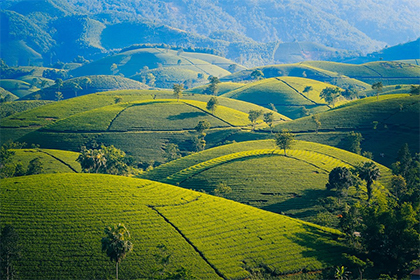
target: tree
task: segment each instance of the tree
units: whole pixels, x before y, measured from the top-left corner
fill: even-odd
[[[166,147],[165,151],[167,158],[168,161],[171,161],[180,158],[180,151],[178,145],[177,145],[173,143],[169,143]]]
[[[326,188],[330,190],[334,188],[336,189],[339,195],[340,196],[346,193],[346,192],[352,184],[353,182],[352,178],[352,174],[348,168],[344,167],[337,167],[330,171],[328,183],[326,184]]]
[[[18,246],[19,237],[13,226],[9,225],[5,225],[2,229],[0,235],[0,279],[8,279],[6,280],[16,279],[17,273],[14,266],[20,258],[21,254],[21,249],[19,245]]]
[[[80,82],[80,84],[83,88],[84,87],[85,90],[92,85],[92,80],[89,78],[88,77],[84,77]]]
[[[236,64],[231,64],[230,66],[229,64],[228,71],[232,73],[233,73],[237,71],[238,65]]]
[[[77,96],[77,92],[80,90],[82,90],[82,88],[79,84],[74,81],[71,81],[66,83],[66,88],[67,88],[72,91],[73,91],[75,96]]]
[[[206,109],[210,111],[214,114],[215,111],[219,103],[218,104],[218,100],[217,97],[211,97],[207,103],[206,108]]]
[[[330,105],[332,104],[333,108],[335,105],[336,99],[341,95],[341,91],[340,88],[336,87],[327,87],[321,91],[320,96],[322,98]]]
[[[264,75],[262,71],[258,69],[254,70],[251,74],[252,79],[256,80],[260,80],[264,78]]]
[[[413,95],[420,95],[420,85],[416,86],[415,85],[411,85],[410,94]]]
[[[278,133],[276,133],[275,138],[276,144],[279,148],[284,150],[284,154],[285,156],[287,155],[286,150],[291,148],[293,146],[294,142],[294,135],[288,130],[282,130]]]
[[[313,87],[311,86],[306,86],[303,91],[303,93],[308,93],[313,90]]]
[[[124,225],[120,223],[116,226],[109,226],[104,229],[104,233],[106,234],[106,237],[103,237],[101,241],[102,245],[102,251],[106,253],[110,260],[116,262],[116,279],[118,280],[118,265],[126,256],[133,248],[132,242],[126,239],[130,238],[130,233]]]
[[[120,96],[115,96],[114,99],[114,103],[117,104],[121,102],[122,102],[122,97]]]
[[[379,178],[380,176],[380,171],[379,169],[374,162],[370,161],[369,162],[365,162],[356,166],[355,168],[355,172],[358,176],[362,180],[366,181],[366,185],[368,197],[368,201],[370,201],[372,197],[373,193],[373,187],[372,189],[373,182]]]
[[[182,97],[182,92],[184,89],[184,85],[182,84],[174,84],[173,87],[173,92],[174,96],[178,99],[176,100],[179,101],[179,98]]]
[[[357,132],[352,131],[348,133],[346,137],[347,147],[348,150],[354,153],[359,154],[361,153],[361,149],[360,144],[363,139],[362,134],[358,132]]]
[[[125,153],[119,149],[116,148],[112,145],[108,147],[103,145],[101,145],[100,149],[89,149],[83,148],[82,151],[77,160],[81,165],[83,172],[90,173],[97,173],[119,175],[126,175],[128,172],[128,166],[125,161]]]
[[[205,91],[206,95],[207,93],[207,92],[212,95],[217,95],[218,91],[218,85],[220,82],[219,78],[214,76],[209,76],[208,81],[209,79],[210,84],[209,85]]]
[[[318,131],[321,126],[321,121],[320,123],[319,116],[317,115],[313,115],[311,118],[315,125],[316,134],[318,134]]]
[[[264,122],[268,124],[266,125],[269,125],[271,134],[272,132],[272,128],[274,119],[274,115],[273,112],[268,112],[264,114],[263,117]]]
[[[195,128],[195,129],[198,133],[202,133],[206,130],[210,128],[210,123],[206,120],[203,120],[199,121],[199,122]]]
[[[41,80],[40,84],[40,88],[43,89],[48,83],[48,81],[46,80]]]
[[[57,78],[55,81],[55,85],[57,89],[57,91],[61,91],[60,90],[63,85],[63,80],[61,78]]]
[[[58,90],[55,94],[55,100],[58,101],[62,100],[63,99],[63,95],[62,92],[58,92]]]
[[[27,173],[26,171],[26,175],[32,175],[39,174],[41,173],[43,169],[43,165],[39,158],[38,157],[33,159],[29,162]]]
[[[219,183],[213,191],[214,195],[222,197],[232,192],[232,191],[231,187],[227,186],[227,184],[223,183]]]
[[[248,119],[251,121],[252,125],[252,129],[255,130],[255,125],[258,118],[262,115],[263,111],[261,110],[250,110],[248,115]]]
[[[407,185],[405,179],[400,175],[393,175],[391,179],[391,190],[398,200],[407,192]]]
[[[372,89],[376,91],[377,99],[378,101],[379,97],[379,93],[383,90],[383,86],[382,82],[375,82],[377,83],[373,83],[371,87]]]

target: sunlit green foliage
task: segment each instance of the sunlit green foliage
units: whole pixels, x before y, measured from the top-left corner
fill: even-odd
[[[182,265],[198,278],[215,279],[221,276],[231,279],[247,277],[249,273],[243,267],[243,262],[252,267],[263,263],[279,274],[300,272],[304,267],[308,272],[338,265],[344,248],[339,242],[332,240],[340,234],[335,231],[219,198],[151,181],[104,175],[82,174],[56,174],[7,179],[3,181],[0,188],[3,206],[0,210],[2,217],[0,224],[9,223],[14,226],[25,249],[25,253],[16,268],[22,278],[40,279],[51,278],[105,278],[113,273],[113,269],[105,255],[100,252],[98,244],[105,226],[122,222],[130,229],[131,239],[136,249],[124,262],[120,273],[121,280],[150,276],[157,265],[154,255],[158,253],[157,246],[164,243],[172,257],[171,265],[166,269],[174,271]],[[73,250],[77,247],[77,255]]]

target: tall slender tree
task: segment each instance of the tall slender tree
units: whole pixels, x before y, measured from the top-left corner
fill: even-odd
[[[120,223],[116,226],[109,226],[104,229],[105,237],[103,237],[101,241],[102,245],[102,251],[106,253],[110,260],[116,262],[116,279],[118,280],[118,265],[126,256],[133,248],[132,242],[126,239],[130,238],[130,233],[124,225]]]
[[[370,201],[372,197],[373,193],[373,187],[372,189],[373,182],[379,178],[380,176],[380,171],[379,169],[374,162],[370,161],[369,162],[365,162],[355,167],[355,170],[359,178],[360,178],[365,181],[366,181],[366,185],[368,197],[368,201]]]
[[[182,84],[174,84],[173,87],[173,93],[174,95],[177,99],[178,102],[181,96],[182,98],[182,92],[184,89],[184,85]]]
[[[382,82],[375,82],[377,83],[373,83],[371,87],[372,87],[372,89],[376,91],[377,99],[378,101],[379,99],[379,95],[382,90],[383,90],[383,86]]]

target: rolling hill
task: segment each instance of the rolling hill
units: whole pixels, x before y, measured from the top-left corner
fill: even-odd
[[[156,75],[158,83],[157,86],[164,86],[170,87],[175,83],[182,83],[189,78],[192,83],[200,83],[204,84],[208,81],[204,79],[210,75],[220,77],[231,73],[216,64],[219,64],[224,66],[229,63],[226,59],[219,58],[213,55],[205,55],[205,61],[201,59],[204,55],[196,55],[200,58],[195,58],[193,53],[182,52],[170,49],[154,48],[137,48],[139,49],[128,50],[84,65],[69,72],[72,76],[101,75],[121,74],[127,77],[135,76],[134,78],[140,79],[140,74],[147,76],[148,72]],[[185,72],[186,77],[177,73],[176,69]],[[206,61],[210,60],[209,56],[214,60],[214,64]],[[161,81],[166,74],[166,84]],[[235,64],[233,61],[229,64]],[[198,74],[202,75],[201,79]]]
[[[70,99],[40,107],[5,118],[1,120],[2,138],[3,143],[8,140],[37,144],[44,148],[65,149],[79,152],[82,145],[87,145],[94,139],[99,143],[114,145],[140,160],[162,162],[166,161],[165,148],[170,143],[176,143],[184,154],[190,152],[193,148],[193,139],[198,135],[194,128],[200,120],[208,120],[213,125],[206,135],[207,147],[221,144],[228,138],[249,133],[250,125],[247,114],[251,110],[273,111],[250,103],[219,97],[219,105],[214,113],[205,110],[206,103],[212,96],[200,95],[191,95],[184,97],[178,102],[174,99],[172,91],[144,91],[127,90],[92,94]],[[291,119],[274,112],[274,123],[286,121]],[[121,98],[121,102],[115,105],[115,98]]]
[[[275,130],[286,129],[290,129],[299,139],[321,143],[341,148],[349,148],[345,139],[348,132],[353,131],[360,132],[364,139],[361,143],[362,150],[372,152],[375,160],[388,166],[394,162],[398,151],[404,143],[408,143],[412,151],[416,152],[420,151],[419,143],[419,108],[420,96],[410,96],[407,94],[393,94],[389,95],[381,95],[378,102],[376,97],[371,97],[347,103],[334,109],[318,114],[321,125],[318,135],[315,131],[315,124],[310,116],[286,123],[277,125]]]
[[[322,61],[312,61],[292,64],[267,66],[244,70],[222,78],[221,81],[230,81],[235,82],[252,79],[250,74],[255,70],[261,70],[266,78],[285,76],[303,77],[333,84],[343,88],[347,88],[351,86],[360,90],[368,88],[375,82],[381,81],[384,85],[403,84],[418,84],[420,80],[420,67],[416,65],[399,62],[382,61],[363,64],[359,65],[353,64],[341,63]]]
[[[342,253],[346,251],[340,241],[335,240],[341,236],[338,231],[318,226],[223,199],[169,185],[140,179],[94,174],[47,174],[5,179],[0,186],[2,201],[0,225],[11,224],[19,234],[24,253],[18,267],[21,278],[42,279],[108,278],[115,273],[115,267],[99,249],[104,227],[123,222],[130,231],[134,249],[120,265],[120,275],[121,279],[148,278],[161,268],[155,256],[171,256],[166,269],[170,273],[184,266],[195,277],[205,279],[236,279],[249,277],[251,269],[263,265],[271,275],[285,275],[304,272],[318,272],[323,269],[336,266],[342,262]]]
[[[284,155],[283,151],[276,148],[273,140],[262,140],[260,141],[248,141],[217,147],[167,163],[141,175],[144,178],[172,184],[185,188],[199,190],[212,193],[219,183],[223,183],[232,188],[232,192],[225,195],[226,198],[256,207],[277,213],[281,213],[302,219],[317,222],[318,215],[325,215],[325,210],[317,203],[331,194],[325,187],[329,173],[334,167],[345,166],[349,168],[368,159],[344,150],[309,142],[299,141]],[[384,166],[379,165],[382,176],[379,182],[387,187],[390,183],[391,171]],[[336,225],[339,221],[335,216],[331,215],[332,224]],[[351,189],[352,196],[356,197],[356,191]],[[378,190],[384,187],[377,185]]]
[[[67,99],[92,93],[107,91],[134,89],[140,90],[141,89],[148,89],[149,87],[143,83],[119,76],[105,75],[96,75],[94,76],[87,76],[79,77],[67,80],[64,81],[62,86],[58,88],[56,84],[34,92],[25,96],[22,100],[34,99],[53,100],[57,100],[56,93],[58,91],[62,93],[62,99]]]
[[[30,161],[38,157],[42,165],[42,174],[55,173],[78,173],[82,172],[80,164],[76,160],[80,154],[73,152],[60,150],[42,149],[11,149],[15,153],[12,157],[12,163],[17,164],[15,163],[21,162],[26,170]]]
[[[320,99],[319,95],[322,90],[331,85],[318,81],[304,78],[290,77],[279,77],[275,78],[271,78],[249,83],[237,89],[232,90],[222,95],[222,96],[252,103],[269,108],[274,105],[278,112],[293,119],[299,118],[304,114],[302,110],[304,106],[311,113],[321,112],[326,110],[329,108],[326,102]],[[305,87],[311,87],[310,91],[304,93]]]

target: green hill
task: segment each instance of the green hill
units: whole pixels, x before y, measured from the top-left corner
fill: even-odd
[[[343,261],[341,254],[346,250],[337,239],[339,232],[216,197],[152,181],[107,175],[83,174],[56,174],[12,178],[3,180],[0,188],[2,200],[0,225],[11,224],[20,235],[20,242],[25,253],[16,267],[23,279],[105,279],[115,274],[115,266],[99,248],[104,227],[123,222],[130,231],[134,249],[121,264],[119,272],[121,279],[134,279],[151,277],[160,267],[156,257],[171,255],[166,270],[172,273],[183,266],[195,276],[202,279],[241,279],[251,276],[248,270],[262,265],[275,275],[314,272],[339,265]]]
[[[320,62],[303,62],[302,64],[308,65],[319,68],[338,73],[338,74],[347,76],[351,78],[357,79],[369,84],[380,81],[385,85],[404,84],[416,84],[420,83],[420,66],[393,61],[381,61],[368,63],[359,65],[318,61]]]
[[[222,95],[230,91],[238,89],[246,85],[243,83],[223,82],[218,84],[218,91],[217,95]],[[186,90],[185,93],[194,94],[202,94],[204,90],[209,86],[207,85],[202,85],[204,86],[199,86]]]
[[[149,70],[157,69],[151,74],[164,75],[168,77],[159,77],[159,81],[165,78],[169,83],[182,83],[186,80],[191,79],[200,80],[197,74],[201,74],[205,78],[210,75],[215,76],[224,76],[231,73],[216,65],[195,57],[190,54],[185,55],[186,52],[181,52],[170,49],[148,48],[140,48],[122,52],[93,62],[82,66],[71,71],[70,74],[74,76],[123,74],[126,77],[134,76],[140,74],[148,74]],[[180,69],[180,71],[187,71],[187,77],[180,76],[173,68]],[[215,55],[214,60],[219,59]],[[195,72],[195,78],[191,72]],[[166,67],[171,67],[165,71]],[[204,84],[207,80],[202,81]],[[209,59],[206,55],[208,61]]]
[[[30,100],[32,101],[18,101],[1,103],[0,106],[0,119],[13,115],[13,114],[22,112],[28,110],[51,103],[51,101],[34,101]]]
[[[26,96],[22,99],[33,99],[37,98],[47,100],[56,100],[56,92],[58,91],[62,93],[63,99],[66,99],[83,95],[104,91],[110,91],[130,89],[148,89],[148,86],[140,82],[119,76],[105,75],[97,75],[95,76],[87,76],[74,78],[64,81],[62,86],[59,88],[55,84]]]
[[[39,90],[39,89],[35,87],[30,87],[32,86],[28,83],[24,81],[16,79],[0,79],[0,87],[10,92],[16,96],[20,98],[21,98]]]
[[[301,63],[296,63],[294,64],[283,64],[267,66],[258,67],[251,69],[240,71],[222,78],[221,81],[228,81],[235,82],[253,80],[251,73],[256,70],[260,70],[264,73],[264,78],[269,78],[286,76],[306,78],[332,84],[342,88],[347,88],[352,87],[359,90],[363,90],[370,87],[370,85],[364,82],[339,74],[335,72],[319,68],[309,65]]]
[[[271,78],[249,83],[237,89],[227,92],[222,96],[257,104],[270,109],[272,103],[279,112],[293,119],[301,117],[303,113],[303,107],[307,108],[312,113],[324,111],[328,109],[327,103],[319,98],[319,93],[325,88],[329,86],[328,84],[314,80],[304,78],[290,77],[279,77],[275,78]],[[313,88],[308,92],[302,93],[307,85]]]
[[[5,88],[0,87],[0,98],[4,101],[13,101],[17,99],[18,99],[18,97],[9,91],[4,89]]]
[[[326,190],[325,185],[328,181],[328,174],[334,168],[340,166],[350,167],[367,160],[363,157],[340,149],[309,142],[298,141],[288,153],[286,158],[282,150],[276,149],[274,140],[263,140],[237,143],[214,148],[176,160],[160,166],[142,175],[143,178],[160,181],[191,189],[202,190],[211,194],[219,183],[224,183],[232,188],[232,192],[225,195],[226,198],[277,213],[284,213],[291,216],[311,221],[317,221],[317,217],[326,210],[319,205],[319,200],[332,194]],[[388,168],[379,165],[382,176],[379,182],[387,186],[390,182],[391,172]],[[331,215],[332,224],[338,223],[337,218]],[[350,189],[351,194],[356,197],[356,190]],[[378,190],[383,186],[377,185]]]
[[[58,149],[64,145],[67,150],[79,151],[82,145],[86,145],[94,139],[99,143],[103,143],[107,145],[114,145],[139,160],[148,161],[165,162],[167,156],[165,152],[167,145],[171,143],[177,144],[183,154],[194,151],[194,138],[198,135],[194,128],[202,120],[208,120],[211,126],[207,132],[206,141],[208,147],[220,144],[227,138],[240,131],[242,127],[250,126],[248,114],[222,105],[218,106],[214,113],[207,111],[205,102],[181,99],[178,103],[175,99],[156,99],[130,103],[123,103],[95,109],[77,114],[50,124],[39,130],[28,134],[17,140],[28,143],[35,143],[45,147]],[[282,115],[275,114],[276,123],[282,120],[277,117]]]
[[[250,103],[227,98],[219,97],[219,106],[213,114],[205,109],[207,101],[212,97],[207,95],[189,95],[181,98],[180,102],[175,101],[172,91],[128,90],[100,93],[87,95],[58,102],[13,115],[1,120],[1,137],[2,143],[8,140],[37,144],[44,148],[65,149],[76,151],[80,151],[80,147],[95,139],[99,143],[115,146],[143,161],[166,162],[165,150],[167,145],[171,143],[177,144],[183,154],[191,152],[193,148],[193,142],[198,133],[193,129],[200,120],[208,119],[212,125],[206,136],[207,147],[219,145],[227,140],[238,140],[237,135],[242,138],[249,137],[250,124],[247,113],[251,110],[260,110],[264,112],[274,112],[274,124],[291,119],[270,110]],[[142,103],[125,103],[141,100],[150,100],[142,106],[138,106]],[[115,98],[121,98],[121,103],[115,105]],[[259,119],[260,126],[264,126]],[[40,129],[45,126],[49,129]]]
[[[334,109],[318,114],[319,119],[321,123],[320,132],[316,135],[315,128],[315,124],[310,116],[286,123],[277,125],[276,130],[285,129],[289,129],[296,134],[298,139],[306,140],[325,144],[342,148],[349,149],[345,139],[348,132],[353,131],[360,132],[364,139],[361,143],[362,150],[372,152],[375,160],[388,166],[395,161],[396,156],[403,143],[408,143],[412,151],[416,152],[420,151],[419,144],[419,107],[420,97],[406,95],[392,94],[390,95],[381,95],[378,102],[376,97],[371,97],[347,103]]]
[[[43,149],[11,149],[15,153],[12,157],[12,162],[16,164],[16,163],[21,162],[26,170],[28,166],[30,161],[38,157],[43,167],[42,169],[41,174],[54,173],[81,173],[81,168],[80,164],[75,160],[79,157],[79,153],[72,152],[59,150]]]

